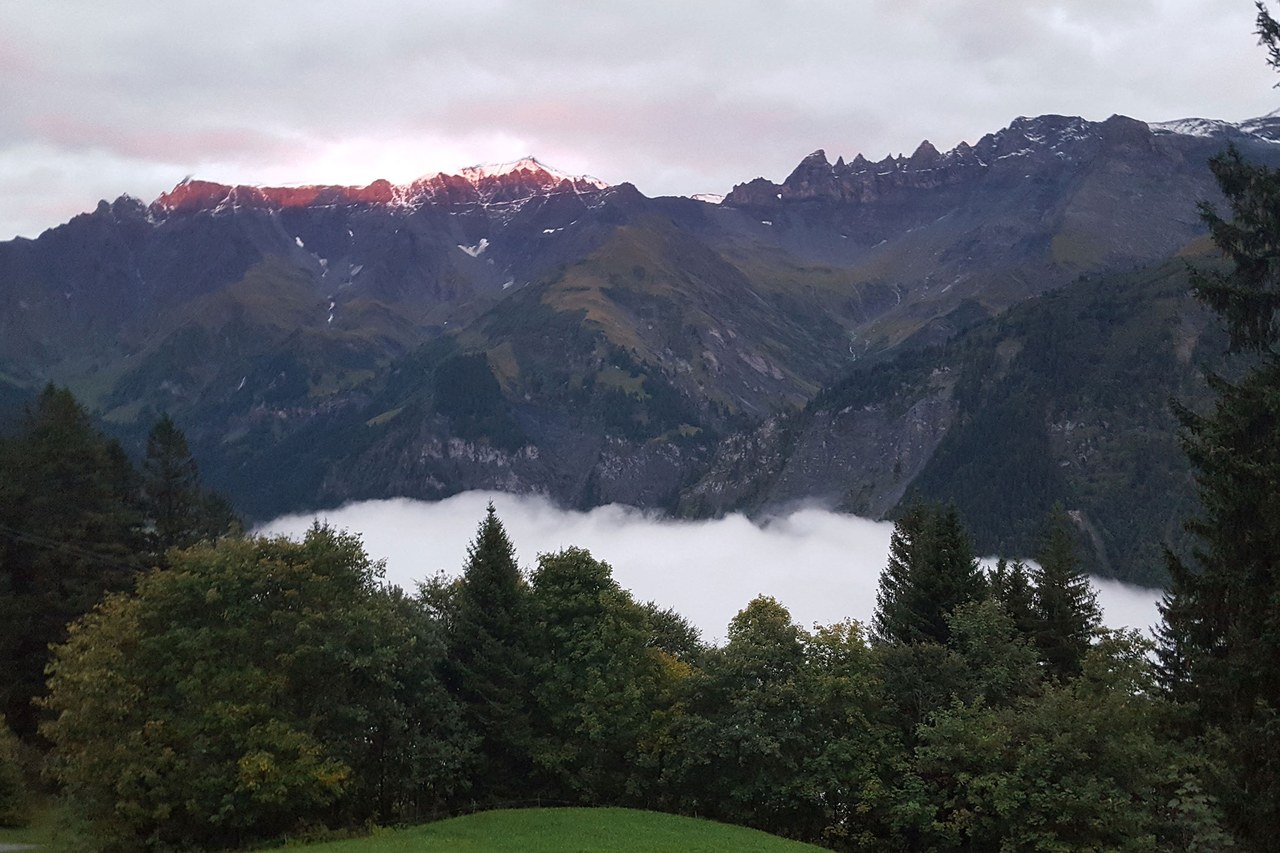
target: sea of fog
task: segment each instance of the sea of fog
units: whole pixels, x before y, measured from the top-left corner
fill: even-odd
[[[336,509],[283,516],[261,526],[256,532],[300,537],[316,519],[360,535],[370,556],[386,561],[386,580],[414,592],[417,582],[439,573],[459,575],[487,504],[491,500],[514,545],[521,567],[532,568],[538,555],[578,545],[612,566],[615,579],[639,600],[650,600],[681,613],[701,630],[705,641],[722,642],[729,620],[758,594],[773,596],[788,608],[800,625],[828,624],[848,618],[870,623],[879,574],[886,564],[892,524],[807,507],[758,525],[740,515],[705,521],[674,520],[615,504],[585,512],[562,510],[539,496],[472,491],[436,503],[399,499],[352,503]],[[1158,623],[1159,591],[1094,577],[1107,626],[1147,629]]]

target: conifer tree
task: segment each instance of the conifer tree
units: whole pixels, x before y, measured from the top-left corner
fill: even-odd
[[[1230,207],[1230,220],[1205,203],[1200,209],[1214,242],[1231,264],[1226,271],[1198,273],[1194,293],[1223,318],[1231,346],[1245,371],[1238,381],[1209,377],[1218,398],[1212,411],[1202,415],[1179,407],[1184,446],[1195,471],[1202,513],[1186,526],[1200,541],[1189,559],[1169,554],[1172,586],[1162,606],[1161,663],[1166,688],[1176,697],[1193,702],[1200,725],[1219,734],[1211,739],[1229,776],[1222,798],[1235,829],[1256,849],[1270,849],[1280,834],[1280,171],[1248,163],[1233,149],[1209,164]],[[1258,32],[1271,55],[1271,64],[1280,71],[1280,27],[1259,3]]]
[[[1049,517],[1037,557],[1039,568],[1033,571],[1034,640],[1042,661],[1050,673],[1060,678],[1067,678],[1078,674],[1094,633],[1102,622],[1096,594],[1083,570],[1074,540],[1072,521],[1063,508],[1057,505]]]
[[[144,508],[154,528],[153,534],[158,550],[162,552],[173,546],[191,544],[199,538],[196,528],[201,501],[200,479],[197,465],[188,448],[186,438],[166,413],[154,425],[148,437],[146,454],[142,467]]]
[[[946,617],[958,606],[983,597],[986,585],[973,554],[969,539],[954,507],[943,508],[926,505],[917,505],[910,508],[896,524],[891,539],[889,561],[881,576],[873,622],[874,637],[881,642],[894,643],[947,642],[951,634]]]
[[[154,551],[161,555],[171,547],[186,547],[203,540],[211,540],[240,528],[240,522],[223,496],[202,489],[199,467],[190,451],[185,435],[166,413],[154,425],[148,436],[147,449],[142,465],[142,507],[151,529],[151,538]]]
[[[35,733],[36,713],[29,700],[42,693],[49,644],[63,640],[67,623],[92,608],[107,591],[127,589],[142,561],[141,517],[136,502],[136,474],[118,443],[99,434],[89,415],[68,390],[50,385],[40,394],[26,416],[21,435],[0,443],[0,673],[0,709],[18,736],[29,738]]]
[[[495,801],[523,797],[532,775],[530,718],[531,704],[531,621],[529,590],[516,562],[513,546],[491,502],[470,547],[449,626],[447,677],[462,706],[468,727],[478,736],[480,765],[474,791],[479,797]]]
[[[1035,590],[1026,564],[1020,560],[1016,560],[1011,563],[1001,556],[989,579],[992,596],[1012,619],[1019,635],[1028,640],[1034,635],[1036,622],[1035,609]]]

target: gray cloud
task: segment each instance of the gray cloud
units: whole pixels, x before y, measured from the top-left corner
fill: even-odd
[[[869,624],[880,573],[886,562],[892,525],[817,509],[802,509],[760,527],[740,516],[696,522],[666,520],[615,504],[584,513],[560,510],[540,497],[470,491],[434,504],[401,499],[355,503],[319,515],[331,525],[360,533],[371,556],[387,560],[387,580],[406,589],[438,572],[458,576],[488,500],[492,500],[513,542],[522,567],[533,567],[537,554],[582,546],[612,566],[616,580],[640,599],[676,609],[698,626],[707,640],[723,639],[729,620],[756,595],[772,595],[788,607],[799,625],[830,624],[849,617]],[[1146,629],[1156,623],[1159,592],[1105,580],[1095,580],[1108,626]],[[260,532],[300,536],[316,518],[310,513],[283,517],[263,526]]]
[[[1098,120],[1118,112],[1154,121],[1200,114],[1241,120],[1274,107],[1273,77],[1252,34],[1252,3],[1215,0],[1055,0],[1033,3],[939,0],[770,0],[657,0],[642,4],[475,2],[228,2],[198,5],[151,2],[47,0],[0,10],[0,185],[0,235],[34,233],[124,191],[149,199],[187,174],[255,183],[405,181],[422,174],[533,153],[557,165],[616,182],[630,180],[650,195],[724,190],[758,175],[781,179],[806,153],[822,146],[834,157],[909,152],[925,137],[944,149],[999,128],[1018,114],[1071,113]]]

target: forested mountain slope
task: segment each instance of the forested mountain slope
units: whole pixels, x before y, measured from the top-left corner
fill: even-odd
[[[763,515],[809,499],[877,518],[917,499],[955,503],[984,553],[1030,554],[1043,520],[1056,502],[1068,508],[1093,550],[1093,572],[1154,583],[1164,579],[1160,546],[1181,539],[1181,523],[1195,508],[1188,465],[1179,447],[1171,399],[1195,407],[1209,398],[1202,368],[1224,369],[1225,338],[1190,296],[1187,261],[1177,260],[1149,269],[1115,276],[1091,277],[1019,305],[942,346],[867,365],[817,395],[803,412],[782,414],[722,444],[709,474],[685,493],[683,508],[689,514],[743,509]]]

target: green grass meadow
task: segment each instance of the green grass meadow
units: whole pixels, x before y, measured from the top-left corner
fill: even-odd
[[[405,829],[380,831],[368,837],[305,846],[307,853],[457,853],[484,852],[505,853],[584,853],[588,851],[616,851],[620,853],[735,853],[750,851],[765,853],[798,853],[823,849],[750,829],[708,821],[653,812],[616,808],[555,808],[488,811]]]

